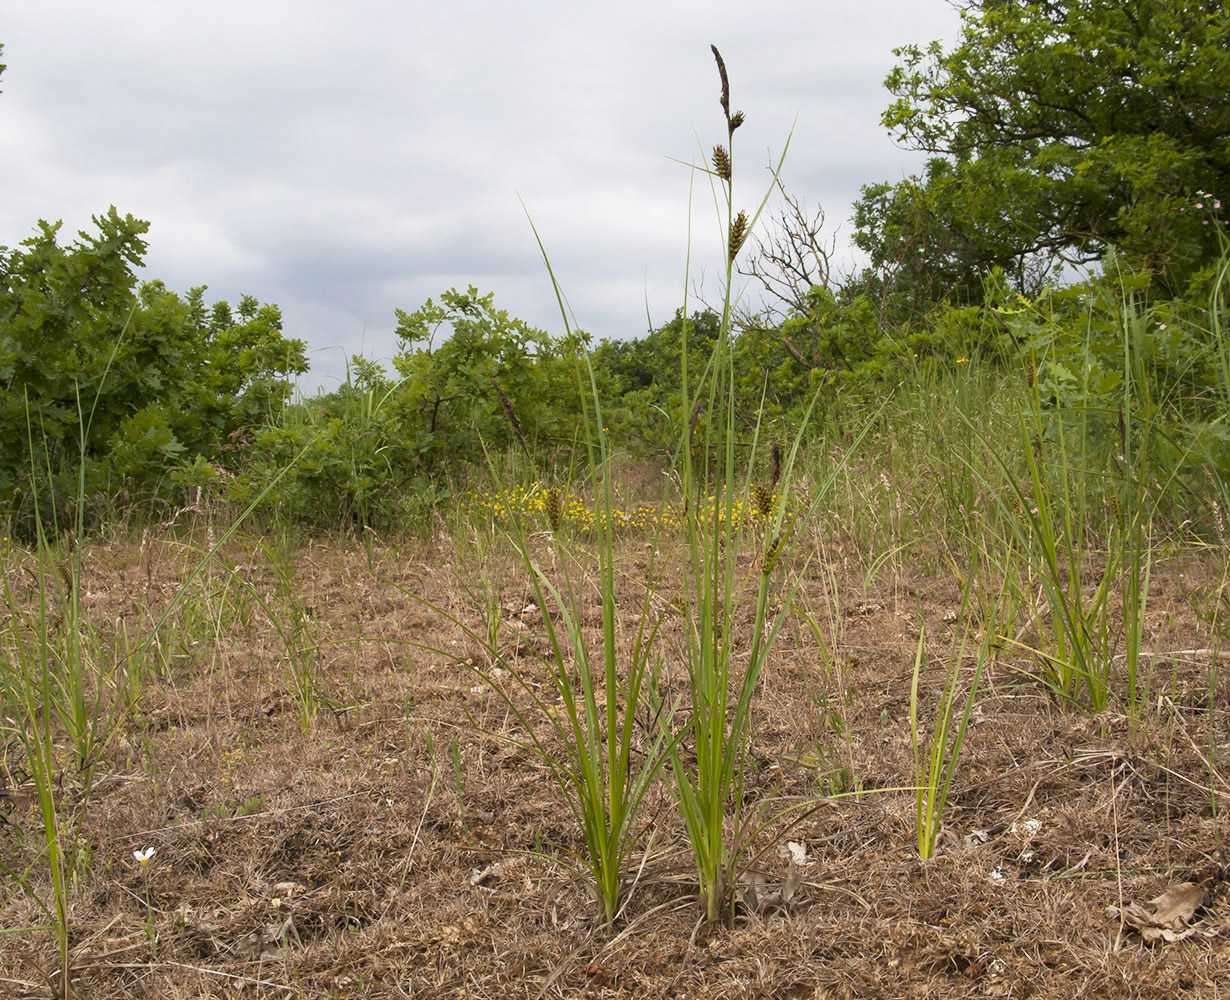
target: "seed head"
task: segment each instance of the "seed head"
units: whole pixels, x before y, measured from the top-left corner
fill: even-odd
[[[545,509],[552,531],[558,533],[562,524],[563,514],[563,491],[557,487],[546,490],[545,501]]]
[[[781,477],[781,462],[782,452],[780,443],[774,442],[771,448],[771,475],[770,490],[775,489]]]
[[[730,230],[728,248],[730,262],[734,261],[747,236],[747,218],[744,212],[740,211],[730,226]]]
[[[717,64],[721,82],[721,93],[720,100],[723,111],[729,123],[730,120],[729,101],[729,83],[726,68],[723,59],[715,45],[711,45],[711,50],[715,57]]]
[[[1124,519],[1123,510],[1117,495],[1112,492],[1109,496],[1109,502],[1113,516],[1121,530],[1124,526]]]
[[[729,121],[729,129],[731,133],[743,124],[745,119],[744,114],[740,109],[733,114]]]
[[[751,486],[751,498],[753,508],[757,514],[763,517],[767,517],[772,513],[773,505],[772,490],[757,482]]]
[[[1223,546],[1230,546],[1230,534],[1228,534],[1226,520],[1221,507],[1216,500],[1212,500],[1211,503],[1214,520],[1214,524],[1217,536]]]
[[[715,145],[713,152],[713,161],[714,169],[718,176],[724,180],[731,181],[731,165],[729,156],[725,148],[720,145]]]
[[[511,402],[497,381],[492,378],[492,383],[495,389],[502,408],[509,424],[527,457],[529,456],[529,449],[519,420]]]
[[[1031,389],[1035,387],[1036,373],[1034,362],[1031,360],[1027,362],[1026,369],[1026,374],[1027,386]]]
[[[767,577],[772,571],[781,553],[784,539],[780,533],[767,548],[762,562],[761,571],[762,575]]]

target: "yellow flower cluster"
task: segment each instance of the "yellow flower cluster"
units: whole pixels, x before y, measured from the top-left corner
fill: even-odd
[[[502,492],[484,491],[470,495],[468,506],[471,513],[500,524],[515,516],[528,517],[546,529],[550,526],[550,489],[536,481],[527,487],[513,486]],[[685,523],[685,510],[680,505],[667,503],[660,506],[643,504],[629,510],[615,509],[610,510],[610,524],[615,533],[650,534],[660,526],[664,530],[681,528]],[[731,505],[729,525],[726,506],[710,495],[701,514],[702,520],[710,523],[715,519],[724,534],[737,532],[741,526],[753,527],[762,525],[772,516],[763,514],[752,499],[737,499]],[[564,490],[558,499],[561,527],[579,533],[595,533],[607,525],[607,513],[600,504],[589,505],[572,492]],[[773,508],[782,502],[779,494],[773,494]],[[787,524],[794,518],[793,512],[787,512],[785,519]]]

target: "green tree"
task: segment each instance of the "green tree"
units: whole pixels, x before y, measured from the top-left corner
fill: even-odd
[[[238,429],[266,419],[292,392],[290,377],[308,370],[302,341],[284,338],[279,310],[245,295],[237,318],[224,302],[206,310],[203,286],[181,298],[156,280],[137,287],[136,270],[143,262],[148,224],[112,209],[93,220],[97,233],[83,232],[68,246],[58,244],[59,223],[39,222],[36,233],[15,249],[0,248],[0,499],[30,498],[32,491],[21,486],[31,476],[50,476],[62,497],[75,495],[76,472],[85,459],[88,492],[113,491],[122,484],[146,493],[173,485],[176,471],[214,461],[235,461],[232,437]]]
[[[394,398],[413,434],[406,443],[418,461],[429,467],[482,460],[484,446],[502,448],[511,445],[533,450],[535,445],[565,442],[579,405],[575,364],[589,337],[579,331],[558,340],[495,307],[493,293],[482,295],[471,285],[464,293],[454,289],[443,293],[438,304],[430,299],[414,313],[396,310],[399,351],[392,363],[403,379]]]
[[[1025,292],[1057,261],[1095,261],[1110,247],[1149,270],[1163,290],[1174,293],[1218,252],[1218,241],[1192,207],[1200,191],[1225,194],[1230,176],[1230,9],[1220,0],[977,0],[963,5],[959,43],[947,53],[938,42],[895,50],[903,60],[885,81],[896,98],[882,119],[903,144],[935,155],[924,177],[866,188],[856,216],[858,240],[879,268],[896,266],[915,279],[933,263],[931,295],[950,287],[978,288],[974,276],[998,265]]]

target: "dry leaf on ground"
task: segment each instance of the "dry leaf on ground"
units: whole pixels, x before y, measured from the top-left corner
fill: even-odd
[[[1176,942],[1198,933],[1216,934],[1219,928],[1211,926],[1205,929],[1202,922],[1193,925],[1192,920],[1198,910],[1210,905],[1210,897],[1198,884],[1186,882],[1174,886],[1161,895],[1143,904],[1130,903],[1121,909],[1117,906],[1108,906],[1106,912],[1111,919],[1121,919],[1124,925],[1137,931],[1143,940],[1150,943],[1159,940]]]

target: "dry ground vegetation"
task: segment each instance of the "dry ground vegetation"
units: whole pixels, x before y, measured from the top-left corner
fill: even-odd
[[[923,680],[924,700],[938,698],[953,645],[946,631],[960,600],[960,585],[934,554],[874,561],[835,523],[814,522],[792,550],[778,589],[798,588],[757,695],[748,800],[813,797],[817,810],[766,825],[750,851],[732,924],[701,925],[683,829],[663,782],[650,794],[629,897],[617,926],[608,930],[567,852],[582,849],[578,828],[496,684],[525,707],[511,670],[549,694],[542,620],[524,568],[499,530],[480,520],[441,522],[432,536],[389,544],[237,534],[190,580],[213,536],[206,525],[82,545],[80,592],[90,647],[100,656],[147,632],[179,591],[184,594],[148,650],[124,720],[95,771],[89,803],[79,812],[69,915],[73,993],[83,997],[1218,997],[1230,990],[1224,760],[1230,755],[1227,671],[1216,669],[1227,604],[1225,552],[1181,546],[1155,554],[1145,633],[1146,707],[1092,715],[1058,704],[1036,681],[1036,666],[1002,652],[987,668],[972,715],[935,858],[917,856],[908,701],[922,615],[932,667]],[[46,997],[56,977],[56,946],[37,900],[50,898],[39,856],[42,840],[18,740],[3,747],[0,995]],[[634,531],[617,542],[620,617],[632,631],[643,603],[652,541]],[[655,592],[663,689],[670,692],[683,626],[672,598],[680,575],[664,535],[666,568]],[[18,609],[36,605],[37,557],[9,542],[4,567]],[[1152,900],[1187,882],[1197,896],[1168,929]],[[81,781],[66,761],[56,793],[70,813]],[[589,539],[566,540],[578,566],[596,565]],[[600,643],[600,601],[596,593],[585,625]],[[1143,938],[1131,919],[1142,912],[1159,918]],[[551,541],[541,526],[530,542],[548,559]],[[553,738],[541,711],[527,719]]]

